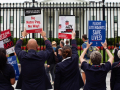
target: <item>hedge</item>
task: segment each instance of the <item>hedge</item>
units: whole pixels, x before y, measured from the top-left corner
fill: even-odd
[[[108,46],[113,46],[117,43],[120,41],[120,37],[116,38],[118,37],[114,38],[111,38],[107,39],[106,38]],[[46,45],[45,44],[43,39],[41,38],[34,38],[36,39],[39,46],[41,45],[42,46]],[[56,41],[58,46],[60,44],[60,40],[62,39],[54,38],[48,38],[48,41],[49,39],[52,43],[52,41]],[[76,38],[77,44],[78,45],[82,45],[83,43],[82,39],[78,38]],[[24,39],[23,42],[23,46],[27,46],[26,45],[29,39]],[[16,43],[16,41],[20,38],[13,38],[13,40],[14,46]],[[71,39],[70,42],[71,44]],[[118,39],[118,42],[117,41]]]

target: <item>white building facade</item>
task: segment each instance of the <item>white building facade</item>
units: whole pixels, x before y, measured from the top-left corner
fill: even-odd
[[[74,2],[73,4],[73,0],[60,0],[62,1],[54,0],[45,0],[40,3],[40,2],[34,4],[34,7],[33,7],[33,3],[27,2],[22,4],[16,3],[18,4],[1,4],[0,7],[0,18],[1,22],[0,23],[0,27],[1,31],[8,29],[10,29],[12,34],[14,38],[20,38],[21,34],[21,31],[23,31],[25,27],[25,19],[24,10],[27,6],[27,8],[31,7],[33,8],[36,7],[41,9],[42,21],[43,25],[43,29],[46,31],[48,39],[49,37],[54,38],[58,38],[58,29],[59,19],[59,15],[75,15],[76,19],[76,29],[77,37],[80,38],[81,38],[83,34],[88,34],[88,21],[91,20],[103,20],[103,3],[99,2],[100,3],[93,2],[91,3],[87,1],[81,0],[74,0]],[[114,38],[115,37],[120,36],[120,8],[120,4],[114,3],[116,4],[105,3],[106,8],[105,9],[106,30],[106,37],[110,38]],[[41,38],[39,34],[35,34],[36,39],[37,38]],[[32,34],[29,35],[28,38],[32,38]]]

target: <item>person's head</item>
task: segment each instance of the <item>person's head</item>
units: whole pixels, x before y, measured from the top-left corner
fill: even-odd
[[[100,52],[98,51],[94,51],[90,54],[90,58],[93,65],[100,65],[102,58],[102,56]]]
[[[116,43],[116,48],[119,48],[119,43]]]
[[[52,47],[56,47],[56,45],[57,45],[55,41],[52,41]]]
[[[64,47],[64,41],[62,39],[60,42],[60,46],[61,48]]]
[[[66,39],[66,45],[70,44],[69,43],[68,39],[67,41]]]
[[[58,53],[61,57],[62,55],[62,48],[59,48],[58,51]]]
[[[33,50],[37,50],[38,46],[37,41],[34,39],[30,39],[27,44],[27,46],[28,50],[33,49]]]
[[[0,70],[4,70],[5,66],[7,63],[6,50],[4,48],[0,48]]]
[[[62,49],[62,55],[63,59],[68,58],[66,57],[71,57],[72,53],[72,51],[70,47],[66,46],[65,45]]]
[[[85,34],[81,36],[83,37],[82,38],[83,42],[87,41],[87,35]]]
[[[120,51],[119,49],[118,54],[117,52],[119,59],[120,57]]]
[[[6,49],[4,48],[0,48],[0,52],[3,52],[6,56]]]

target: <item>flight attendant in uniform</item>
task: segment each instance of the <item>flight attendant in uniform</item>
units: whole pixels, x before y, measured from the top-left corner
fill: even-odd
[[[75,34],[76,33],[72,32],[72,50],[70,47],[66,46],[65,45],[62,49],[62,54],[63,60],[59,63],[56,65],[55,80],[54,86],[54,90],[80,90],[81,86],[82,88],[84,84],[80,73],[78,62],[79,58],[77,50],[77,46],[75,38]]]
[[[118,62],[114,62],[112,66],[111,77],[110,82],[111,90],[120,90],[120,59]],[[120,57],[120,49],[117,54],[118,56],[119,59]]]
[[[110,51],[107,49],[107,45],[106,40],[104,44],[102,43],[101,43],[104,48],[106,51],[109,57],[108,63],[107,61],[105,64],[101,64],[102,57],[101,53],[97,51],[93,51],[90,56],[90,60],[91,58],[92,65],[88,64],[84,59],[84,57],[88,49],[91,45],[92,44],[87,43],[87,47],[83,52],[80,57],[81,67],[85,73],[86,77],[86,83],[83,90],[106,90],[106,77],[108,72],[110,71],[112,63],[113,63],[113,60],[114,58]]]

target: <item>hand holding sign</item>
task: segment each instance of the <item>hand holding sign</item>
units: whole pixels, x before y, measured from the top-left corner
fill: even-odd
[[[90,43],[90,45],[88,40],[87,44],[87,48],[88,48],[94,43]]]
[[[40,33],[44,40],[47,40],[46,33],[46,32],[42,30],[42,32]]]
[[[27,33],[26,31],[26,27],[25,29],[22,33],[22,36],[25,37],[30,33]]]
[[[75,39],[76,34],[73,30],[72,33],[72,39]]]
[[[106,47],[107,49],[107,44],[106,39],[104,43],[101,43],[105,50]]]

